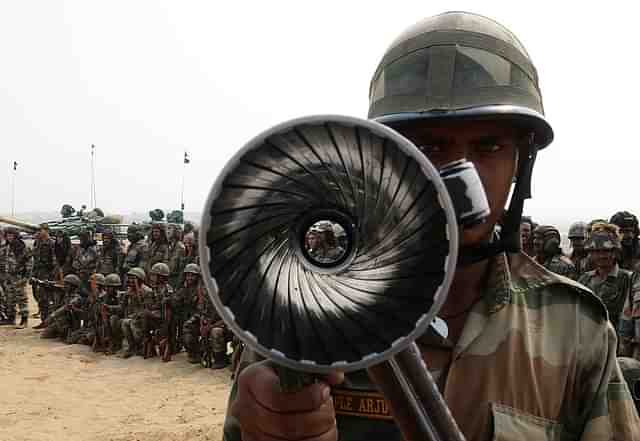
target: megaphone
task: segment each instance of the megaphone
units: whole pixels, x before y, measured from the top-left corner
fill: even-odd
[[[437,170],[413,144],[394,130],[373,121],[338,115],[317,115],[286,121],[256,136],[228,162],[210,190],[204,209],[201,225],[200,255],[203,278],[212,301],[227,326],[252,350],[282,366],[300,372],[323,374],[336,370],[347,372],[362,369],[390,360],[396,362],[403,351],[416,351],[415,340],[426,332],[446,298],[456,268],[459,228],[480,223],[489,215],[488,203],[478,176],[472,164],[462,159]]]

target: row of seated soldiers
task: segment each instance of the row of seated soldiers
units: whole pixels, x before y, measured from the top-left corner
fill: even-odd
[[[168,282],[170,274],[168,265],[159,261],[152,267],[148,279],[144,269],[137,267],[128,270],[125,291],[121,291],[122,281],[119,274],[115,273],[104,276],[98,273],[92,276],[88,292],[77,275],[71,274],[64,277],[64,285],[57,291],[60,297],[56,309],[45,322],[42,338],[59,338],[69,344],[84,344],[92,346],[93,350],[112,354],[117,353],[125,359],[135,355],[146,357],[161,356],[163,361],[170,361],[172,356],[184,347],[190,363],[201,363],[208,368],[221,369],[231,363],[227,354],[228,343],[235,347],[237,343],[218,315],[202,283],[200,269],[197,264],[189,264],[183,269],[184,283],[175,291]]]
[[[551,271],[575,280],[580,284],[588,288],[601,299],[608,312],[609,319],[618,336],[618,356],[633,358],[640,361],[640,229],[637,217],[631,213],[624,211],[613,215],[610,220],[598,219],[586,224],[582,222],[573,223],[568,234],[572,247],[572,254],[566,257],[560,247],[560,234],[554,226],[546,225],[532,227],[524,222],[521,226],[521,238],[524,251],[538,263]],[[527,248],[529,242],[532,246]]]
[[[164,224],[157,223],[152,225],[149,237],[145,238],[142,229],[136,224],[129,226],[127,233],[128,244],[126,248],[114,236],[113,232],[108,230],[102,233],[102,243],[99,247],[94,240],[91,231],[84,231],[79,234],[79,245],[73,246],[64,231],[59,230],[55,232],[54,238],[50,238],[47,225],[42,224],[33,247],[33,277],[38,280],[49,280],[60,279],[69,274],[76,274],[87,289],[90,274],[97,273],[106,276],[114,273],[119,275],[123,283],[122,289],[125,289],[124,283],[130,270],[137,267],[142,268],[148,275],[155,263],[165,263],[169,268],[169,284],[176,289],[183,283],[183,269],[191,263],[199,263],[197,252],[197,231],[182,230],[179,225],[170,225],[168,229]],[[49,291],[36,284],[33,288],[33,293],[38,305],[41,319],[46,320],[52,301]]]

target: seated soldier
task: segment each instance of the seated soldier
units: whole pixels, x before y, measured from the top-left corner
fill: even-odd
[[[85,314],[83,309],[86,305],[87,294],[81,287],[82,283],[79,277],[73,274],[68,274],[64,279],[65,293],[62,306],[54,311],[47,320],[47,326],[41,337],[44,338],[54,338],[58,337],[66,340],[70,333],[79,328],[83,317]]]
[[[168,279],[170,271],[168,265],[162,262],[158,262],[152,266],[150,280],[152,284],[152,290],[151,295],[145,296],[144,301],[143,327],[144,343],[144,354],[145,358],[155,355],[155,349],[156,343],[160,348],[160,352],[164,361],[170,360],[170,341],[172,337],[171,326],[171,304],[173,300],[173,290],[168,283]]]
[[[105,281],[106,290],[98,299],[98,309],[95,324],[95,336],[94,351],[103,351],[108,354],[116,352],[120,350],[122,345],[122,338],[120,322],[121,306],[120,302],[119,289],[122,285],[119,274],[113,273],[106,276]]]
[[[120,356],[125,359],[137,354],[142,356],[143,334],[144,299],[152,295],[152,289],[143,283],[146,281],[146,275],[143,269],[139,267],[134,267],[127,272],[127,290],[121,299],[122,316],[124,317],[121,321],[121,327],[122,335],[126,338],[128,346],[126,350]]]
[[[88,296],[85,308],[85,314],[82,322],[82,326],[70,333],[66,340],[67,343],[72,344],[82,344],[92,346],[94,343],[96,334],[95,331],[95,323],[98,312],[98,298],[104,293],[105,277],[101,274],[98,273],[93,276],[95,279],[95,292],[92,286],[92,291]]]
[[[227,348],[227,334],[223,322],[218,315],[210,299],[200,281],[201,274],[199,266],[193,263],[186,266],[184,271],[185,283],[179,292],[178,297],[183,301],[185,313],[189,318],[185,323],[183,328],[184,342],[188,354],[190,363],[200,363],[206,352],[213,352],[213,363],[211,367],[215,369],[224,368],[227,364],[226,352]]]

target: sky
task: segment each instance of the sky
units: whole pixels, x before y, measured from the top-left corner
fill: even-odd
[[[640,155],[636,129],[640,91],[635,83],[637,40],[635,14],[628,6],[623,10],[606,3],[576,8],[569,2],[540,2],[528,8],[521,2],[471,1],[319,2],[107,1],[0,1],[0,183],[0,213],[16,212],[57,211],[65,203],[90,205],[91,145],[95,145],[96,181],[96,205],[109,214],[179,208],[183,175],[185,210],[200,211],[219,172],[236,151],[262,131],[291,118],[328,113],[367,118],[369,80],[385,50],[405,28],[425,17],[450,10],[465,10],[489,16],[511,29],[523,42],[538,69],[546,114],[555,131],[555,141],[538,155],[533,184],[533,199],[527,202],[524,211],[545,224],[606,217],[623,208],[640,214],[640,201],[635,197]],[[191,164],[183,165],[184,150],[189,152]]]

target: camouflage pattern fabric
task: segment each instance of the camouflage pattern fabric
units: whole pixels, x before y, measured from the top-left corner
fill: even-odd
[[[182,279],[182,275],[185,265],[185,245],[179,240],[170,243],[169,250],[169,256],[168,265],[170,270],[169,283],[172,287],[176,288],[180,286]]]
[[[55,280],[58,272],[58,268],[55,253],[55,242],[52,238],[45,240],[39,240],[35,242],[33,250],[33,276],[40,280]],[[45,321],[49,314],[49,308],[50,304],[53,300],[54,295],[48,287],[40,285],[32,284],[32,290],[33,294],[38,304],[40,316],[41,320]]]
[[[85,247],[79,245],[74,251],[72,262],[72,268],[75,274],[78,275],[85,286],[85,290],[89,288],[89,277],[96,272],[98,261],[98,253],[94,245],[90,245]]]
[[[131,243],[128,248],[122,264],[122,274],[126,275],[130,269],[137,267],[142,267],[142,263],[144,256],[146,252],[146,245],[144,241],[141,240],[134,243]]]
[[[424,351],[441,351],[444,356],[428,360],[430,368],[456,421],[469,441],[497,439],[561,440],[640,439],[640,421],[616,359],[616,334],[608,322],[606,310],[598,298],[580,284],[543,269],[523,253],[493,257],[484,296],[472,308],[460,338],[455,345],[445,340],[420,339],[419,344]],[[334,407],[341,410],[336,414],[340,440],[403,440],[392,421],[377,417],[386,410],[375,398],[370,398],[374,404],[351,412],[335,400],[337,393],[345,389],[353,395],[370,393],[372,397],[379,396],[378,390],[367,382],[366,373],[357,372],[347,375],[349,381],[334,390]],[[224,427],[224,440],[240,441],[240,432],[237,420],[228,415]],[[244,349],[238,372],[259,359],[254,352]],[[235,382],[230,395],[230,403],[234,401],[237,385]]]
[[[629,282],[628,283],[629,287],[625,292],[622,300],[624,303],[620,317],[619,325],[620,345],[620,354],[640,360],[640,273],[623,270],[619,272],[626,272],[628,276]]]
[[[151,274],[151,269],[153,265],[160,262],[165,263],[169,262],[169,248],[167,243],[163,242],[152,242],[147,248],[146,253],[144,259],[143,268],[146,274],[149,275]]]
[[[6,259],[7,267],[7,278],[5,282],[5,288],[7,300],[7,314],[10,318],[15,316],[17,307],[22,318],[28,317],[29,312],[26,288],[27,280],[32,271],[33,260],[31,254],[22,241],[18,241],[17,246],[8,245]]]
[[[575,251],[571,256],[570,259],[574,266],[576,270],[578,278],[583,274],[593,269],[587,254],[582,254],[578,255]]]
[[[554,273],[563,276],[568,277],[574,280],[578,279],[578,273],[572,261],[568,257],[558,254],[554,256],[545,260],[542,264],[545,268]]]
[[[622,269],[616,264],[611,272],[603,279],[596,272],[596,270],[588,271],[579,278],[579,282],[592,290],[603,302],[606,306],[611,323],[618,332],[623,326],[620,321],[623,317],[623,310],[628,297],[640,296],[640,278],[635,273]],[[631,320],[630,316],[627,320]]]
[[[117,240],[113,239],[109,247],[103,246],[100,250],[96,266],[97,268],[97,272],[105,275],[115,273],[119,274],[123,259],[123,253],[120,244]]]

